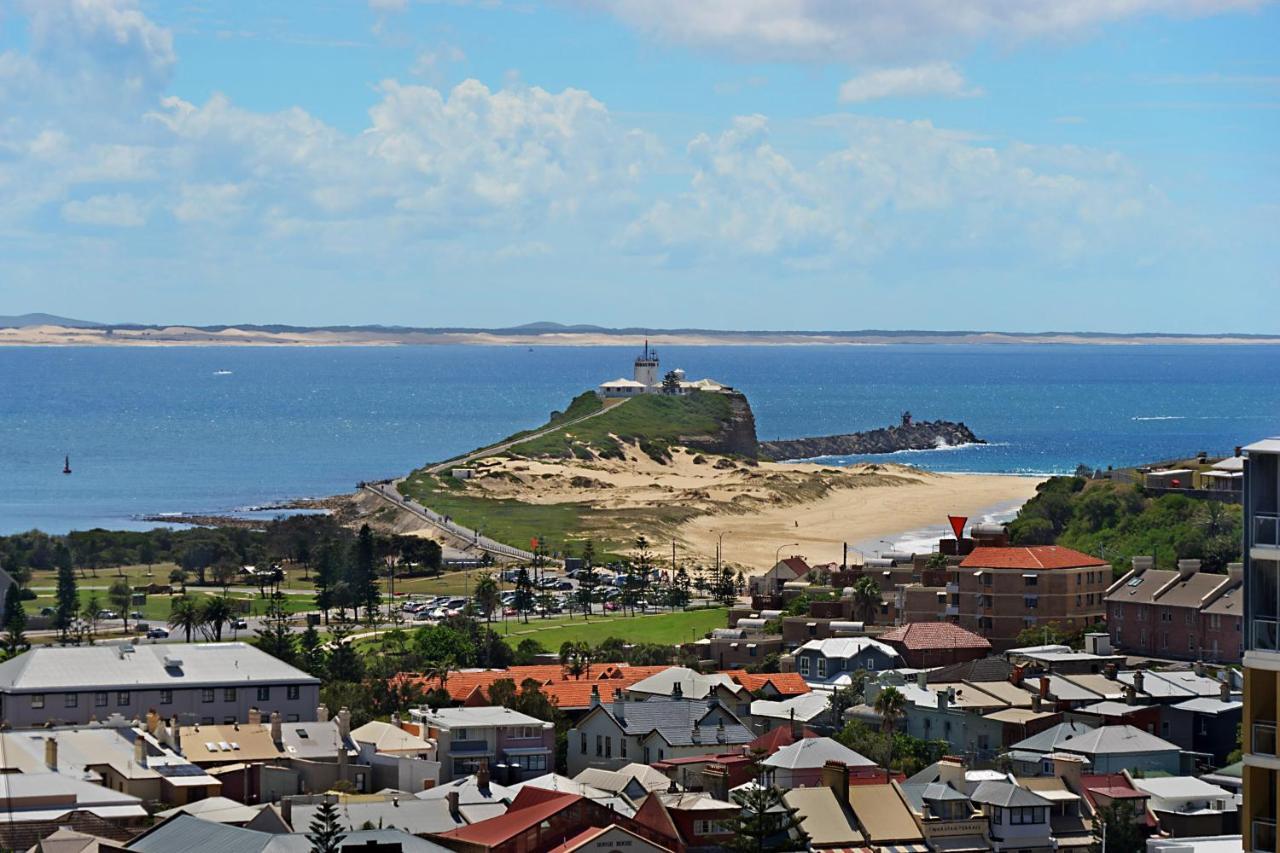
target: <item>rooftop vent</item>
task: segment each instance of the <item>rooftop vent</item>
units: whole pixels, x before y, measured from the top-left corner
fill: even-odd
[[[166,655],[163,660],[166,668],[173,668],[180,669],[183,665],[183,661],[181,658],[171,655]]]

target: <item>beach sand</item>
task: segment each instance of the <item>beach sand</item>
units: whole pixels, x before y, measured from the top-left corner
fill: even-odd
[[[822,499],[804,504],[776,507],[745,515],[718,515],[698,517],[682,526],[677,533],[687,547],[702,555],[714,555],[719,534],[723,532],[723,560],[758,568],[771,566],[781,545],[781,556],[800,555],[812,563],[841,562],[844,542],[850,544],[850,563],[861,562],[853,546],[882,538],[892,540],[905,533],[932,527],[947,528],[947,515],[961,515],[976,519],[987,512],[1019,505],[1031,497],[1042,478],[971,474],[923,474],[916,482],[889,488],[870,488],[834,491]]]

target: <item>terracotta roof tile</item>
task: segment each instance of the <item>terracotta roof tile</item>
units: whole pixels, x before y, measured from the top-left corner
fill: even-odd
[[[802,695],[811,692],[811,688],[799,673],[792,672],[784,673],[761,673],[757,674],[749,673],[744,670],[723,670],[723,674],[730,676],[733,680],[750,691],[755,692],[762,689],[771,684],[778,694],[787,697]]]
[[[450,838],[490,847],[502,844],[583,799],[578,795],[525,786],[511,803],[509,809],[505,814],[439,834],[440,838]]]
[[[1030,570],[1059,569],[1110,565],[1101,559],[1062,546],[1047,545],[1024,547],[976,547],[960,564],[961,568],[1019,569]]]
[[[908,649],[914,650],[933,649],[974,648],[991,649],[991,644],[983,637],[952,623],[934,622],[930,623],[912,623],[896,628],[881,635],[879,639],[884,642],[892,644],[899,644]]]
[[[665,666],[631,666],[623,664],[601,663],[592,665],[591,670],[577,679],[566,674],[559,664],[518,666],[505,670],[460,671],[449,674],[445,687],[454,701],[471,704],[487,702],[484,694],[495,681],[510,678],[519,687],[527,678],[537,681],[546,695],[562,709],[585,708],[589,706],[592,686],[598,687],[602,701],[609,701],[614,689],[624,689],[641,680],[669,668]],[[438,679],[429,679],[415,673],[402,673],[395,678],[416,681],[426,692],[440,685]]]

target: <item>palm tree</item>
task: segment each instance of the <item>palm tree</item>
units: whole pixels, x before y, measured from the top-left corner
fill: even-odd
[[[906,696],[891,685],[882,689],[876,697],[874,707],[876,711],[882,718],[882,728],[888,739],[888,758],[886,762],[886,781],[889,777],[893,751],[893,740],[898,720],[902,717],[906,710],[907,702]]]
[[[580,679],[585,674],[589,674],[593,655],[592,647],[586,641],[565,641],[559,651],[559,656],[562,670],[566,675],[570,675],[576,679]]]
[[[486,623],[492,621],[493,615],[500,605],[500,593],[497,582],[491,573],[485,572],[478,576],[474,586],[473,599],[476,607],[485,612]]]
[[[882,600],[880,588],[875,579],[865,574],[853,583],[853,611],[858,614],[863,622],[868,623],[873,622]]]
[[[212,639],[216,642],[221,642],[223,627],[234,619],[234,611],[230,599],[225,596],[208,597],[201,606],[201,612],[206,633],[212,632]]]
[[[202,629],[204,622],[203,607],[189,596],[184,594],[171,600],[171,613],[168,620],[169,627],[176,630],[183,630],[185,634],[185,641],[190,643],[193,631]]]

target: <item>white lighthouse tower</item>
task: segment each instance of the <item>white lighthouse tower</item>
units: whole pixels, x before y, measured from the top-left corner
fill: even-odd
[[[660,385],[659,372],[659,360],[655,350],[651,350],[646,338],[643,353],[634,360],[634,380],[649,389],[655,388]]]

